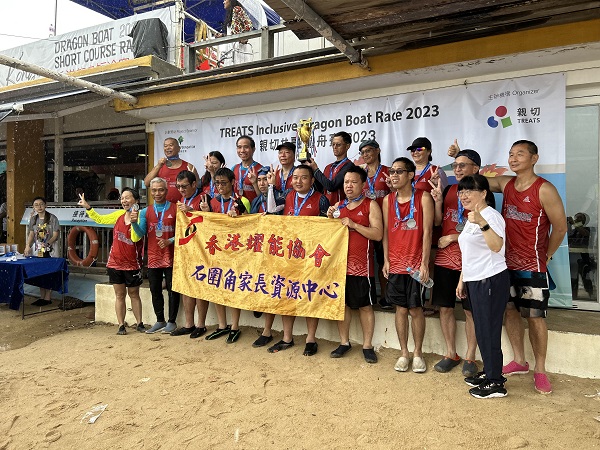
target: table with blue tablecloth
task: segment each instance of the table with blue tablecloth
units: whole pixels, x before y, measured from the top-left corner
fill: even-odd
[[[66,259],[62,258],[49,258],[27,257],[13,261],[8,261],[4,258],[0,258],[0,303],[9,303],[9,307],[14,310],[18,310],[24,298],[24,291],[23,287],[24,283],[59,292],[63,294],[68,292],[68,277],[69,271]]]

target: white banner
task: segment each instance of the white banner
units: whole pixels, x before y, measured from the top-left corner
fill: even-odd
[[[70,207],[47,207],[47,211],[56,216],[61,226],[87,226],[113,228],[112,224],[108,225],[104,224],[98,224],[87,216],[86,211],[83,207],[75,206]],[[32,207],[27,207],[21,219],[20,224],[23,225],[28,225],[34,212]],[[109,214],[120,208],[121,207],[116,206],[113,208],[93,208],[96,212],[102,215]]]
[[[362,139],[375,138],[381,146],[382,162],[389,164],[398,156],[410,156],[406,149],[416,137],[427,136],[433,144],[433,163],[444,166],[452,162],[445,152],[456,137],[461,148],[472,148],[480,153],[484,165],[507,166],[507,157],[510,146],[515,140],[528,139],[536,142],[540,150],[540,160],[536,168],[542,172],[564,172],[565,114],[565,81],[562,73],[501,81],[472,84],[465,86],[302,108],[234,116],[159,123],[155,127],[155,163],[161,155],[164,138],[174,137],[179,140],[182,148],[181,157],[201,168],[209,151],[218,150],[224,154],[229,167],[238,162],[235,147],[236,138],[246,133],[255,140],[257,148],[254,158],[262,164],[277,163],[276,145],[284,141],[295,141],[298,120],[312,117],[316,124],[314,134],[317,152],[316,161],[322,168],[333,159],[330,143],[331,134],[344,130],[351,134],[355,144],[350,148],[349,156],[358,160],[358,145]]]
[[[454,177],[449,166],[453,160],[447,156],[447,148],[456,138],[461,148],[470,148],[478,151],[482,159],[482,170],[488,176],[512,174],[508,167],[508,152],[513,142],[522,139],[531,140],[538,145],[540,158],[535,170],[554,184],[565,200],[565,125],[566,91],[564,74],[550,74],[404,94],[310,107],[235,116],[160,123],[155,126],[155,164],[163,154],[162,147],[165,138],[174,137],[180,141],[182,158],[194,164],[202,171],[205,156],[209,151],[218,150],[225,155],[227,166],[231,167],[238,162],[235,143],[239,136],[246,134],[255,139],[257,150],[253,158],[263,164],[278,164],[276,146],[283,141],[295,142],[297,122],[301,119],[312,118],[316,123],[314,135],[317,153],[315,158],[320,168],[333,161],[330,139],[334,133],[342,130],[351,134],[354,141],[348,156],[356,163],[362,162],[358,154],[358,145],[364,139],[376,139],[381,147],[382,163],[389,165],[399,156],[410,156],[406,149],[416,137],[426,136],[431,140],[433,148],[433,163],[444,167],[449,176]],[[568,251],[566,239],[549,266],[558,288],[551,293],[551,306],[571,306],[571,296]]]
[[[158,18],[164,23],[168,30],[169,62],[175,64],[176,58],[176,28],[175,7],[168,7],[124,18],[107,23],[52,37],[22,46],[2,51],[1,53],[14,58],[62,73],[67,73],[89,68],[111,64],[134,58],[132,47],[132,40],[128,35],[136,22],[143,19]],[[0,65],[0,87],[30,81],[41,77],[21,70]]]

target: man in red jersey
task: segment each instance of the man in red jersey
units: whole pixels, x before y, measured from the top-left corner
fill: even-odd
[[[373,139],[362,141],[359,147],[359,151],[365,163],[363,167],[367,172],[367,182],[364,187],[364,193],[366,197],[376,200],[381,209],[384,197],[389,194],[390,190],[386,180],[389,176],[388,167],[381,164],[381,150],[377,141]],[[378,269],[377,273],[381,289],[381,297],[379,301],[380,308],[383,310],[393,310],[393,306],[387,303],[385,299],[385,290],[387,281],[383,275],[382,270],[384,259],[382,241],[374,241],[375,259],[377,263]]]
[[[345,199],[343,185],[345,172],[354,164],[348,158],[347,154],[352,142],[352,137],[346,132],[342,131],[333,135],[331,144],[336,161],[326,166],[323,172],[320,171],[316,162],[312,159],[305,164],[310,166],[314,172],[314,176],[317,181],[323,188],[325,194],[330,204],[334,204]]]
[[[314,180],[314,175],[311,167],[307,165],[300,165],[294,170],[292,182],[294,190],[290,191],[285,198],[275,198],[273,186],[276,182],[276,174],[270,171],[267,177],[269,183],[268,200],[268,212],[294,216],[326,216],[329,203],[326,197],[315,190],[313,186]],[[267,349],[271,353],[275,353],[293,346],[293,327],[296,316],[282,316],[284,334],[283,339]],[[304,356],[311,356],[317,353],[318,346],[315,335],[318,325],[318,318],[306,317],[308,331],[305,345]]]
[[[377,300],[371,296],[374,280],[374,267],[373,242],[381,239],[383,235],[383,226],[381,210],[377,202],[370,198],[365,197],[364,190],[367,179],[367,172],[360,167],[352,166],[346,173],[344,179],[344,189],[347,200],[329,207],[327,217],[339,219],[349,230],[346,285],[345,290],[345,316],[343,321],[338,321],[338,328],[341,344],[329,355],[333,358],[340,358],[352,348],[349,339],[352,310],[358,310],[363,336],[363,355],[367,363],[377,363],[377,357],[372,344],[375,320],[373,305]]]
[[[153,308],[156,316],[156,322],[146,333],[151,334],[161,331],[168,334],[176,329],[176,318],[178,313],[180,297],[178,293],[172,291],[172,281],[174,248],[175,224],[177,209],[176,205],[166,200],[167,190],[167,181],[159,177],[152,179],[149,186],[154,202],[151,206],[145,208],[138,212],[137,222],[132,222],[132,241],[136,242],[147,235],[148,251],[147,255],[148,275]],[[163,289],[163,277],[165,282],[169,300],[169,313],[168,324],[165,320]]]
[[[449,186],[442,190],[441,183],[436,186],[430,181],[432,188],[431,193],[435,202],[435,215],[434,224],[442,227],[442,234],[437,243],[437,250],[434,263],[435,285],[432,289],[432,304],[440,307],[440,324],[445,341],[447,351],[444,358],[433,367],[436,371],[444,373],[449,371],[460,363],[461,359],[456,352],[456,319],[454,313],[454,309],[456,302],[456,289],[461,275],[461,254],[458,242],[458,237],[467,221],[468,211],[464,209],[458,197],[457,184]],[[465,377],[474,376],[479,371],[474,361],[477,345],[473,320],[469,298],[464,298],[461,303],[465,314],[465,331],[467,343],[467,349],[463,366],[462,372]],[[459,152],[452,166],[457,182],[463,178],[478,173],[481,165],[481,159],[479,154],[473,150],[466,149]]]
[[[236,150],[241,162],[235,165],[231,169],[235,175],[236,183],[234,192],[237,196],[247,198],[250,203],[260,194],[258,187],[248,176],[250,171],[256,174],[263,166],[259,163],[253,160],[253,156],[255,152],[255,141],[249,136],[244,135],[238,138],[236,142]]]
[[[396,328],[401,350],[401,355],[394,367],[397,371],[404,372],[408,370],[410,359],[408,345],[409,313],[412,319],[412,332],[414,343],[412,370],[417,373],[425,372],[427,367],[422,355],[422,347],[425,330],[425,320],[422,307],[422,285],[410,275],[411,270],[418,269],[421,281],[429,280],[429,262],[434,211],[434,205],[430,194],[424,190],[414,189],[412,185],[416,169],[414,163],[406,157],[395,159],[389,171],[392,192],[385,197],[383,204],[384,233],[383,237],[384,259],[383,273],[388,279],[386,294],[387,301],[396,306]]]
[[[165,156],[161,158],[153,169],[148,173],[144,179],[144,183],[147,187],[153,178],[158,177],[165,179],[167,182],[168,191],[166,199],[172,203],[176,203],[180,198],[179,193],[175,186],[177,176],[181,170],[189,170],[193,172],[198,179],[198,175],[194,166],[186,161],[179,158],[180,147],[178,139],[172,138],[166,138],[163,146]]]
[[[529,330],[529,337],[535,358],[534,377],[534,386],[537,392],[547,395],[553,391],[547,376],[545,364],[547,351],[548,334],[546,320],[549,295],[549,285],[546,265],[560,245],[567,230],[566,217],[562,201],[554,185],[535,174],[534,167],[539,158],[537,144],[527,140],[519,140],[514,143],[509,152],[508,165],[517,177],[503,176],[489,178],[491,191],[504,193],[502,213],[506,223],[506,261],[511,277],[511,297],[506,309],[505,325],[514,354],[514,360],[503,367],[503,374],[507,376],[529,373],[529,364],[525,361],[524,338],[524,327],[520,316],[527,319]],[[449,150],[449,156],[459,148],[456,142]]]

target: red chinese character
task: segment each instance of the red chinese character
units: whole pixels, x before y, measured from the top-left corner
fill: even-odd
[[[315,257],[315,267],[321,267],[322,261],[324,256],[332,256],[320,245],[322,244],[318,244],[314,252],[310,255],[308,256],[311,258]]]
[[[246,246],[247,246],[247,250],[253,250],[253,252],[257,252],[261,253],[262,251],[262,247],[264,239],[264,234],[257,234],[253,235],[250,235],[248,238]]]
[[[240,234],[228,234],[228,242],[225,246],[225,249],[230,249],[234,251],[238,251],[239,249],[240,248],[245,246],[240,241]]]
[[[271,245],[269,245],[269,254],[276,256],[278,256],[283,257],[284,255],[282,243],[282,237],[278,236],[276,237],[273,233],[267,242]]]
[[[305,250],[300,239],[296,238],[295,241],[290,240],[287,246],[288,252],[288,259],[291,259],[292,256],[297,259],[305,259]]]
[[[212,235],[210,239],[205,243],[208,245],[204,248],[208,249],[210,254],[213,255],[215,254],[216,250],[221,251],[223,250],[218,246],[218,241],[216,235]]]

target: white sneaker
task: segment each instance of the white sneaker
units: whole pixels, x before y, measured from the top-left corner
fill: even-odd
[[[397,361],[394,367],[395,370],[399,372],[405,372],[408,370],[409,364],[409,358],[401,356]]]
[[[422,373],[426,372],[427,368],[425,360],[421,357],[414,357],[413,360],[412,368],[413,372],[418,373]]]

